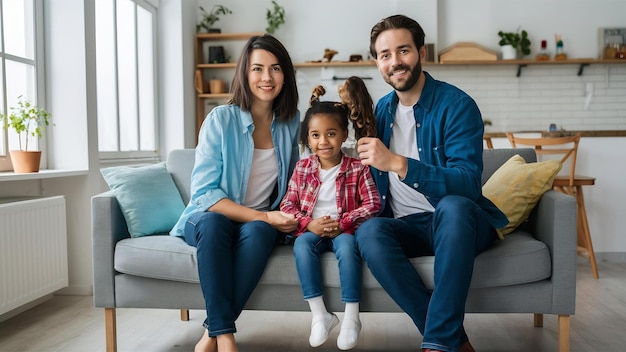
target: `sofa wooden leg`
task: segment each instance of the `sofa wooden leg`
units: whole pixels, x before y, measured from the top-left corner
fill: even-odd
[[[106,352],[117,352],[116,329],[116,308],[105,308],[105,314],[106,348]]]
[[[558,315],[558,332],[559,330],[558,336],[559,352],[570,352],[570,315]]]
[[[535,313],[534,316],[534,327],[543,327],[543,314],[537,313]]]
[[[187,309],[181,309],[180,312],[181,321],[189,321],[189,310]]]

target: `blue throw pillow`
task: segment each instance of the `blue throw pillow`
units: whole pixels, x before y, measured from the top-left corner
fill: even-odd
[[[156,164],[138,167],[119,166],[101,169],[101,173],[116,197],[127,223],[131,237],[138,237],[156,234],[167,234],[175,224],[185,207],[180,194],[171,176],[167,170],[164,162]]]

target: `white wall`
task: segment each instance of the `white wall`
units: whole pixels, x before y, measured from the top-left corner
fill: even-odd
[[[282,41],[289,51],[293,61],[299,62],[322,59],[325,47],[340,51],[334,59],[347,61],[351,54],[360,54],[366,59],[369,51],[369,32],[373,24],[384,17],[398,13],[403,13],[418,19],[426,32],[428,42],[434,42],[437,36],[437,0],[318,0],[313,2],[304,0],[279,0],[278,3],[284,7],[286,12],[286,22],[273,34]],[[255,1],[241,0],[213,1],[199,0],[198,4],[208,10],[215,4],[222,4],[232,10],[233,14],[223,16],[214,26],[221,28],[223,32],[264,32],[267,25],[265,17],[266,10],[271,7],[271,0],[259,0]]]
[[[494,50],[498,49],[498,30],[514,31],[519,27],[528,31],[532,44],[532,51],[536,54],[540,47],[540,42],[544,39],[548,41],[548,48],[554,52],[555,45],[554,34],[561,34],[564,42],[564,49],[570,57],[583,58],[595,58],[599,56],[597,40],[598,27],[626,27],[624,16],[626,12],[626,3],[622,0],[485,0],[466,1],[462,0],[444,0],[440,2],[440,49],[459,41],[474,41]]]
[[[494,50],[498,50],[498,30],[514,31],[520,26],[529,32],[533,52],[537,53],[542,39],[548,40],[548,49],[555,49],[554,34],[561,34],[564,42],[564,49],[572,57],[598,57],[597,33],[599,27],[625,27],[626,2],[622,0],[449,0],[318,0],[313,2],[304,0],[279,0],[280,4],[285,8],[287,22],[274,34],[286,44],[295,61],[320,59],[324,48],[328,47],[339,51],[337,60],[347,60],[349,54],[366,54],[369,43],[369,32],[375,21],[392,14],[401,13],[416,19],[423,26],[426,33],[426,42],[435,42],[439,51],[458,41],[471,41]],[[214,4],[223,4],[233,11],[232,15],[221,16],[215,27],[221,27],[224,32],[241,32],[262,31],[266,28],[265,11],[271,7],[271,0],[228,0],[224,1],[206,0],[197,0],[198,4],[209,10]]]
[[[158,61],[160,81],[160,96],[159,103],[161,130],[168,132],[162,134],[161,144],[162,148],[161,156],[166,157],[168,151],[181,148],[192,148],[195,143],[195,119],[185,119],[186,116],[195,116],[195,92],[193,82],[194,63],[193,42],[192,38],[195,33],[194,23],[196,7],[193,1],[177,0],[161,0],[159,8],[159,25],[158,34],[160,38],[158,49],[159,55]]]

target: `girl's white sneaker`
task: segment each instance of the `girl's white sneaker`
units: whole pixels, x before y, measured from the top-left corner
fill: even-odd
[[[353,348],[357,345],[359,334],[361,330],[361,324],[360,320],[346,319],[344,318],[339,335],[337,339],[337,347],[341,350],[349,350]]]
[[[338,325],[339,321],[338,317],[333,313],[327,313],[322,317],[316,319],[312,321],[311,330],[309,341],[311,347],[317,347],[323,344],[328,338],[329,333],[334,327]]]

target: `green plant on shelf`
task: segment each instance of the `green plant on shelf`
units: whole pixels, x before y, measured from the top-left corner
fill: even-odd
[[[232,11],[226,7],[222,5],[214,5],[210,12],[206,11],[202,6],[198,6],[202,13],[202,18],[200,22],[196,26],[196,31],[199,32],[203,30],[207,32],[221,32],[217,29],[213,28],[213,25],[220,19],[220,15],[225,15],[232,14]]]
[[[268,26],[265,31],[269,34],[273,34],[281,25],[285,23],[285,11],[283,7],[278,4],[275,0],[272,0],[273,8],[271,9],[267,9],[266,16]]]
[[[531,51],[530,48],[531,43],[528,38],[528,34],[526,30],[519,30],[519,28],[517,32],[507,32],[499,31],[497,35],[501,38],[498,44],[501,46],[509,45],[513,46],[516,50],[524,55],[529,55]]]

